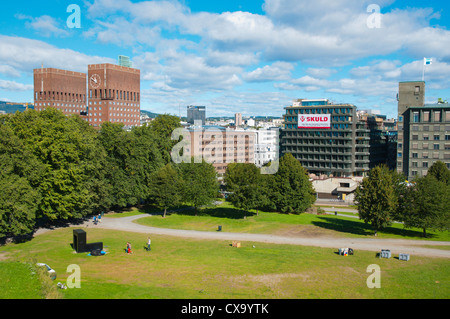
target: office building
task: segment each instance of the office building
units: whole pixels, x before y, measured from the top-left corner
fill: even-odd
[[[103,122],[122,123],[127,128],[135,126],[140,126],[140,70],[112,64],[94,64],[88,66],[88,97],[89,101],[88,108],[88,117],[89,123],[95,127],[99,127]]]
[[[397,159],[397,170],[404,173],[407,179],[412,179],[426,175],[430,166],[437,161],[443,161],[450,169],[450,104],[441,101],[431,104],[425,104],[425,82],[421,81],[399,82],[398,103],[398,124]]]
[[[366,123],[357,119],[355,106],[351,104],[334,104],[326,99],[310,100],[298,99],[292,105],[285,107],[284,122],[284,127],[281,132],[280,155],[291,153],[309,173],[318,176],[324,175],[338,177],[364,176],[369,171],[369,129]]]
[[[34,83],[34,105],[36,110],[40,111],[50,107],[58,109],[67,115],[77,114],[85,115],[87,110],[86,87],[86,73],[77,72],[52,68],[43,68],[33,69]]]
[[[223,176],[229,163],[254,163],[254,156],[255,134],[253,131],[228,129],[218,126],[196,126],[187,128],[190,140],[188,146],[183,150],[188,154],[198,160],[202,158],[207,162],[212,164],[215,168],[219,176]]]
[[[205,125],[206,117],[206,107],[204,106],[194,106],[190,105],[192,106],[187,106],[187,123],[193,125],[194,125],[195,121],[201,121],[201,125]]]
[[[369,130],[369,169],[373,168],[379,165],[383,164],[387,165],[390,169],[395,169],[396,165],[396,160],[397,134],[396,121],[390,119],[388,120],[386,116],[372,111],[357,111],[358,120],[365,122]]]

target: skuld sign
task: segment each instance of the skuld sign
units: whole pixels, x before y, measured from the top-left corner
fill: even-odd
[[[313,115],[307,115],[299,114],[298,119],[298,128],[313,129],[327,129],[331,128],[330,123],[331,114]]]

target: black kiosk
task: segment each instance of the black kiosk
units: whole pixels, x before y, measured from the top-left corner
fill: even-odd
[[[89,243],[88,245],[86,237],[87,239],[86,233],[84,230],[80,229],[74,229],[73,232],[73,249],[78,253],[87,252],[91,252],[95,250],[99,250],[102,251],[103,249],[103,242]]]

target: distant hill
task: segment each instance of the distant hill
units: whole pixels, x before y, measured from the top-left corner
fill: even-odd
[[[24,112],[26,110],[26,106],[24,102],[24,104],[18,103],[14,103],[10,102],[0,101],[0,111],[4,111],[5,113],[12,114],[16,113],[18,111],[20,112]],[[34,109],[34,106],[30,104],[28,106],[29,109]]]
[[[159,114],[144,110],[141,110],[140,112],[147,115],[151,118],[156,118]]]

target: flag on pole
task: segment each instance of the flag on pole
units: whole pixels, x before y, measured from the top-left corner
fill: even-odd
[[[426,58],[424,58],[424,65],[430,65],[432,61],[432,59]]]

